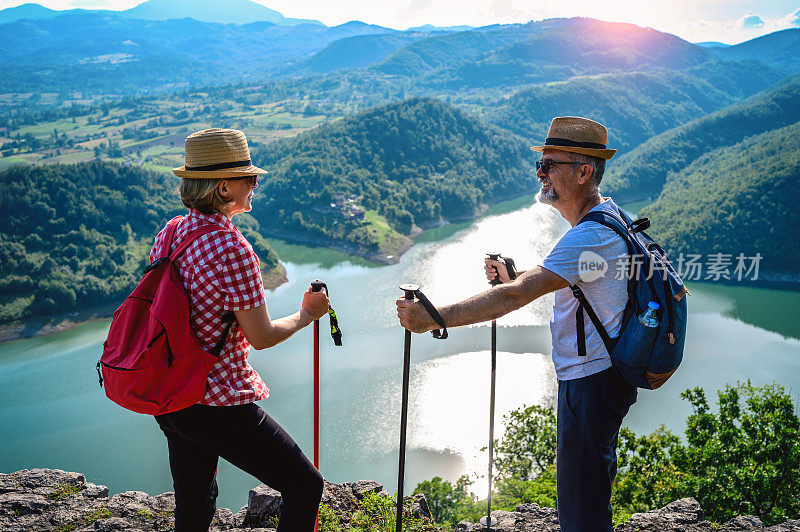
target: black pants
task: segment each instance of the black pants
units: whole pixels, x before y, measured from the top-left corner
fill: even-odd
[[[289,435],[269,416],[254,403],[240,406],[218,407],[195,405],[180,411],[154,417],[168,440],[170,466],[176,498],[175,532],[207,531],[216,510],[217,485],[215,475],[219,456],[281,493],[282,503],[277,532],[307,532],[313,530],[323,487],[323,478]]]
[[[611,490],[617,469],[616,450],[619,430],[624,417],[637,398],[637,389],[626,382],[615,368],[610,368],[586,377],[558,382],[557,439],[557,505],[559,522],[562,532],[612,532]]]

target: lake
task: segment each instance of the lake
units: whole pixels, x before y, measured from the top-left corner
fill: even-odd
[[[343,330],[345,347],[336,348],[326,333],[327,317],[321,323],[321,472],[333,482],[375,479],[392,491],[396,483],[404,331],[397,322],[394,304],[401,283],[416,282],[437,306],[456,301],[488,288],[483,272],[484,253],[497,250],[512,257],[522,270],[540,262],[568,226],[552,208],[520,199],[496,206],[478,222],[446,226],[425,232],[396,265],[378,267],[338,252],[274,242],[287,268],[289,283],[267,293],[267,304],[273,318],[295,312],[308,283],[318,277],[326,281]],[[165,439],[152,418],[128,412],[107,400],[98,384],[95,367],[110,321],[98,319],[52,335],[0,344],[0,446],[0,472],[43,466],[83,472],[91,482],[108,485],[112,493],[138,489],[153,494],[172,490]],[[757,288],[690,283],[690,315],[684,363],[672,379],[659,391],[642,391],[625,424],[637,433],[650,432],[662,424],[681,435],[691,407],[678,397],[684,389],[702,385],[711,397],[728,383],[749,379],[756,384],[778,382],[796,398],[800,387],[800,293]],[[434,340],[429,334],[413,336],[406,480],[407,494],[421,481],[437,475],[452,480],[465,473],[474,476],[473,490],[484,496],[488,432],[489,360],[489,325],[452,329],[448,340]],[[555,403],[556,380],[550,356],[549,322],[553,300],[552,294],[498,320],[497,419],[496,437],[501,433],[501,415],[522,405]],[[271,396],[259,404],[288,430],[310,457],[312,449],[312,330],[310,326],[286,342],[268,350],[251,352],[250,360],[271,388]],[[236,510],[247,503],[247,492],[258,482],[222,460],[218,472],[220,490],[218,505]]]

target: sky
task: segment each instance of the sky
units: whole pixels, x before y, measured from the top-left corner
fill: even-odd
[[[497,23],[529,22],[554,17],[584,16],[612,22],[627,22],[677,35],[691,42],[716,41],[733,44],[783,29],[800,27],[800,0],[771,0],[765,1],[737,0],[478,0],[305,0],[255,0],[289,17],[316,19],[330,26],[354,20],[400,29],[428,24],[439,26],[469,25],[480,26]],[[27,0],[36,2],[49,8],[62,10],[78,7],[88,9],[126,9],[139,4],[142,0],[37,0]],[[0,9],[21,4],[25,0],[0,0]]]

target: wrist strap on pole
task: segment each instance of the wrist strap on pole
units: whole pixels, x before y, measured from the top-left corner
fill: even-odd
[[[437,339],[446,339],[448,336],[447,328],[441,315],[434,305],[430,301],[419,289],[414,291],[415,298],[416,296],[423,305],[426,310],[433,319],[440,327],[442,329],[436,329],[431,331],[432,336]]]
[[[342,346],[342,333],[338,323],[338,319],[334,310],[330,304],[328,312],[330,323],[330,333],[335,345],[338,346]],[[312,290],[317,291],[324,290],[326,294],[330,298],[330,294],[326,283],[316,279],[312,284]]]

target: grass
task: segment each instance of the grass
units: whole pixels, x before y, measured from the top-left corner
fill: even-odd
[[[172,155],[182,159],[184,143],[174,141],[174,135],[184,136],[192,131],[221,125],[210,123],[209,118],[222,123],[226,127],[237,127],[246,131],[252,141],[267,143],[280,138],[291,137],[316,126],[325,121],[337,118],[339,114],[329,116],[322,114],[305,115],[285,110],[288,101],[268,101],[247,105],[233,99],[191,102],[182,101],[176,97],[146,100],[135,110],[118,108],[111,104],[109,112],[104,116],[97,107],[80,116],[60,119],[23,126],[3,134],[9,139],[30,134],[44,144],[37,152],[28,152],[24,144],[21,152],[0,160],[0,169],[8,166],[15,157],[20,156],[33,163],[72,162],[82,161],[94,157],[94,147],[99,146],[104,147],[110,139],[121,149],[129,151],[146,144],[142,156]],[[60,138],[64,135],[74,142],[74,146],[79,152],[48,158],[40,161],[42,155],[55,148],[52,135],[55,128]],[[140,130],[153,135],[141,140],[122,138],[122,131],[127,128]],[[190,113],[201,107],[210,106],[209,116],[194,116]],[[181,119],[174,123],[176,114],[184,111],[189,111],[189,121]],[[127,120],[121,124],[117,122],[122,118]],[[172,157],[168,157],[168,164],[172,164]],[[105,159],[105,154],[101,153],[100,158]]]
[[[319,532],[395,532],[396,502],[395,498],[382,496],[375,493],[367,493],[359,503],[359,507],[352,515],[350,523],[345,527],[338,516],[331,508],[324,504],[320,505],[319,514]],[[407,532],[420,532],[424,530],[430,530],[432,523],[426,520],[411,516],[407,505],[404,509],[403,522],[403,530]]]
[[[380,247],[383,247],[389,238],[394,238],[397,234],[389,225],[387,221],[374,210],[367,210],[365,213],[365,218],[371,227],[370,230],[375,232],[378,238]]]
[[[107,507],[102,506],[94,510],[84,513],[79,519],[68,524],[63,525],[55,529],[55,532],[70,532],[90,525],[97,521],[111,517],[111,514]]]
[[[0,170],[14,165],[15,164],[26,164],[31,162],[25,158],[17,156],[12,156],[10,157],[0,158]]]
[[[76,494],[81,492],[84,488],[82,486],[78,486],[70,484],[66,484],[57,486],[55,490],[44,497],[50,500],[60,500]]]
[[[136,513],[137,517],[143,520],[149,520],[154,518],[155,514],[143,509],[139,509]]]

